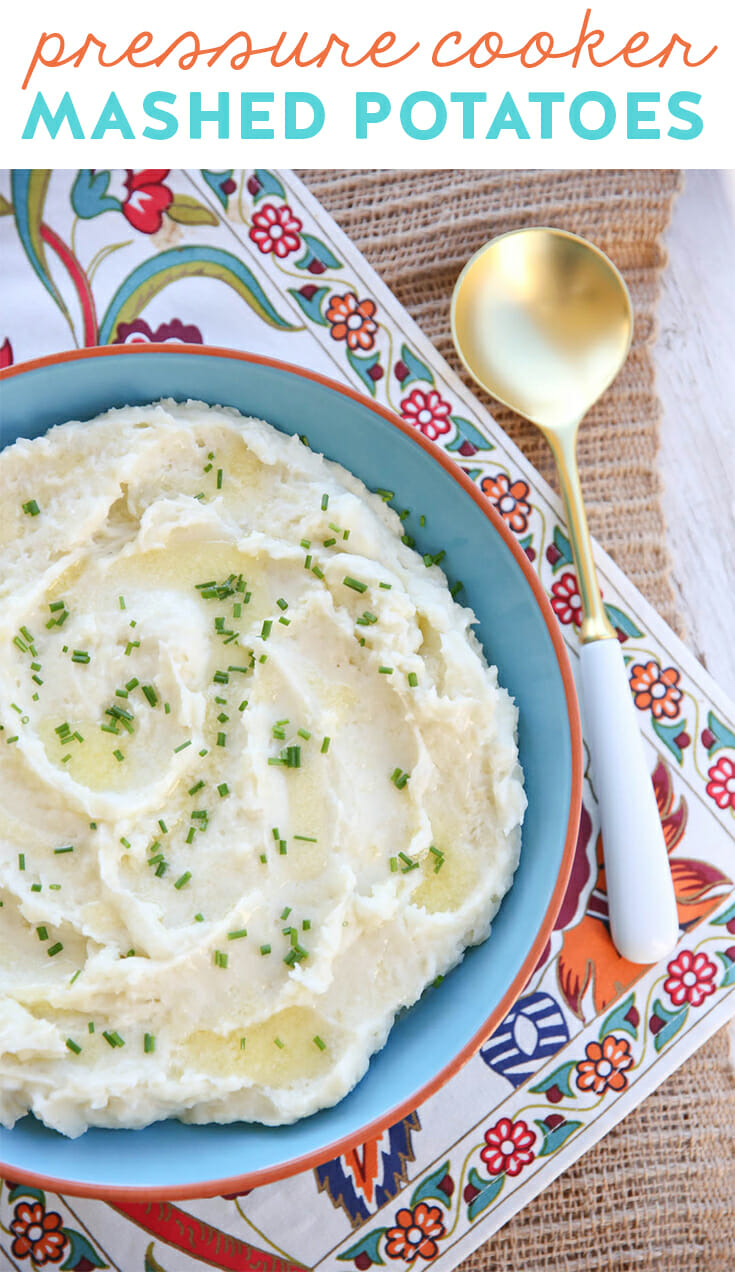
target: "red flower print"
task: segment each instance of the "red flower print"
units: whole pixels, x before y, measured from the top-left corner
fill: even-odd
[[[415,388],[400,404],[402,418],[416,427],[433,442],[440,435],[449,432],[451,426],[449,418],[452,406],[442,398],[436,390],[423,391]]]
[[[572,623],[578,628],[581,624],[583,617],[582,605],[576,577],[572,572],[565,572],[560,578],[553,583],[551,588],[552,596],[551,602],[552,608],[560,622],[565,625]]]
[[[203,343],[203,336],[197,327],[191,323],[186,325],[174,317],[170,322],[161,324],[154,330],[143,320],[139,318],[129,323],[121,323],[117,326],[114,344],[162,343]]]
[[[152,234],[161,228],[164,213],[174,200],[171,190],[162,183],[170,170],[127,170],[125,184],[128,194],[122,205],[123,213],[133,227],[143,233]]]
[[[674,1006],[679,1007],[686,1003],[694,1007],[699,1007],[709,995],[715,992],[714,980],[716,973],[716,965],[703,953],[694,954],[690,951],[684,950],[667,965],[668,977],[664,984],[664,990],[669,996]]]
[[[608,1089],[616,1091],[625,1090],[628,1080],[624,1072],[634,1064],[629,1041],[609,1034],[600,1043],[592,1041],[585,1047],[586,1059],[579,1062],[576,1067],[577,1086],[582,1090],[591,1090],[598,1094],[602,1094]]]
[[[299,233],[302,228],[302,221],[294,215],[289,205],[285,204],[279,207],[266,202],[260,209],[253,214],[253,223],[249,232],[249,236],[263,254],[273,254],[281,260],[298,250],[301,244]]]
[[[730,807],[735,809],[735,762],[726,756],[721,756],[713,766],[709,768],[708,773],[710,780],[706,788],[706,792],[722,811]]]
[[[0,347],[0,369],[7,367],[13,364],[13,352],[11,344],[8,338],[6,337],[3,344]]]
[[[511,1177],[516,1176],[535,1159],[535,1154],[532,1150],[536,1137],[524,1120],[512,1121],[504,1116],[494,1126],[485,1132],[486,1147],[482,1149],[480,1155],[490,1174],[497,1175],[503,1173]]]
[[[330,296],[326,316],[331,325],[331,337],[337,341],[345,340],[351,351],[360,348],[367,351],[373,348],[377,326],[374,317],[377,310],[376,302],[369,298],[359,301],[355,293],[349,292],[341,296],[337,294]]]
[[[678,714],[682,691],[677,687],[680,679],[679,671],[671,667],[662,670],[656,661],[652,660],[645,664],[634,664],[630,672],[630,683],[634,693],[635,706],[642,710],[650,710],[656,719],[666,716],[672,718]]]
[[[396,1226],[387,1229],[387,1254],[394,1259],[401,1258],[410,1263],[419,1255],[427,1260],[434,1259],[439,1250],[435,1239],[446,1235],[440,1208],[421,1202],[412,1209],[402,1208],[395,1215]]]
[[[61,1229],[62,1220],[59,1213],[51,1211],[46,1212],[44,1206],[40,1203],[29,1204],[21,1201],[15,1208],[15,1217],[10,1226],[15,1236],[12,1246],[12,1253],[18,1258],[30,1257],[35,1264],[40,1266],[48,1262],[60,1263],[69,1240]]]
[[[530,505],[527,501],[529,487],[525,481],[519,479],[511,483],[509,477],[500,471],[495,477],[488,476],[482,479],[481,488],[494,506],[515,533],[522,533],[527,529]]]

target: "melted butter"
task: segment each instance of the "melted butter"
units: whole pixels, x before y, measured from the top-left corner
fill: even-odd
[[[241,1074],[260,1084],[272,1087],[287,1087],[299,1081],[312,1079],[328,1071],[333,1062],[333,1054],[338,1054],[333,1032],[321,1016],[310,1008],[291,1007],[278,1012],[265,1022],[223,1035],[203,1030],[190,1035],[184,1044],[188,1063],[205,1073],[229,1075]],[[312,1040],[319,1035],[327,1046],[323,1052]],[[245,1036],[245,1046],[241,1046],[241,1038]],[[281,1048],[276,1039],[284,1044]]]
[[[439,870],[435,870],[436,860],[433,854],[428,854],[422,865],[422,881],[412,894],[412,899],[415,904],[421,906],[429,913],[452,912],[460,909],[472,892],[478,881],[478,872],[475,864],[468,854],[454,848],[445,852],[443,864]]]
[[[101,731],[99,720],[68,721],[72,733],[77,730],[85,740],[81,743],[76,739],[62,743],[54,730],[64,722],[63,718],[54,716],[41,719],[37,729],[49,762],[60,771],[67,771],[75,781],[93,791],[118,791],[127,789],[139,783],[143,766],[148,767],[151,757],[139,756],[135,735],[122,731],[117,735]],[[120,750],[125,758],[120,762],[114,755],[114,750]],[[61,759],[69,754],[72,758],[64,765]]]

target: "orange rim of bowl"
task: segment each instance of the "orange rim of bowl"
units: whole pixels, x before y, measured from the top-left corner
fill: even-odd
[[[18,364],[0,372],[0,380],[62,362],[86,360],[93,357],[136,356],[154,353],[225,358],[268,367],[314,381],[369,408],[420,446],[453,478],[484,513],[520,567],[543,616],[557,660],[565,694],[570,736],[571,762],[570,806],[561,865],[555,886],[536,936],[515,978],[479,1030],[449,1063],[414,1093],[360,1129],[320,1148],[281,1163],[241,1175],[171,1187],[99,1185],[53,1178],[0,1163],[1,1175],[51,1191],[121,1203],[202,1198],[231,1194],[269,1184],[313,1168],[378,1135],[420,1105],[449,1080],[472,1057],[500,1023],[527,984],[550,937],[563,899],[575,850],[581,807],[583,772],[582,738],[578,702],[570,663],[558,625],[539,578],[500,515],[458,465],[447,454],[389,409],[324,375],[273,358],[214,346],[153,343],[97,347],[66,351]]]

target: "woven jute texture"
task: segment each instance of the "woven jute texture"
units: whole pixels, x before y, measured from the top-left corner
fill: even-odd
[[[466,379],[452,346],[448,316],[452,287],[466,259],[491,236],[525,225],[546,224],[570,230],[592,239],[617,263],[630,287],[636,315],[633,349],[621,375],[589,415],[581,435],[579,461],[592,532],[673,628],[684,634],[673,600],[656,461],[660,420],[652,357],[660,275],[667,259],[662,239],[682,177],[678,171],[397,171],[311,170],[299,174],[358,246],[448,361]],[[463,1272],[626,1272],[633,1269],[649,1272],[735,1272],[735,1084],[729,1064],[726,1034],[722,1031],[619,1126],[464,1263]],[[549,453],[538,432],[496,402],[486,399],[494,416],[548,480],[556,485]]]

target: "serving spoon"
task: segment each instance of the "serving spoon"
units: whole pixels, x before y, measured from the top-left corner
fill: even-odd
[[[611,933],[620,955],[639,964],[657,962],[674,948],[679,934],[676,903],[661,824],[619,643],[605,611],[597,579],[576,458],[577,431],[585,414],[615,378],[630,351],[633,323],[632,306],[625,282],[611,261],[587,240],[558,229],[539,227],[518,230],[492,239],[471,258],[456,281],[451,308],[452,335],[459,355],[472,377],[494,397],[537,426],[550,444],[559,475],[582,609],[580,665],[584,711],[594,784],[600,809]]]

